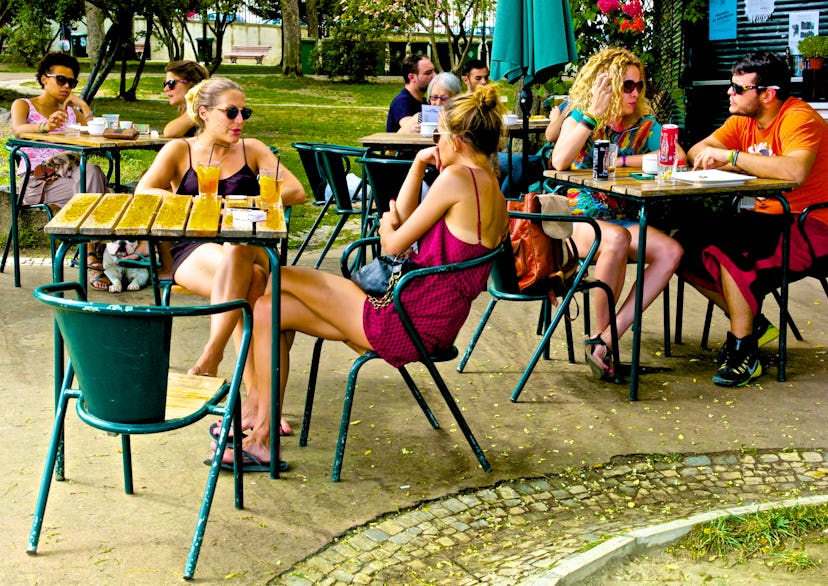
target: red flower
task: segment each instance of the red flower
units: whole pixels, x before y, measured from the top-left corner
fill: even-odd
[[[620,8],[620,4],[619,0],[598,0],[597,4],[602,13],[605,14],[618,10]]]
[[[632,0],[622,6],[621,8],[624,13],[625,14],[631,17],[641,17],[643,14],[643,8],[640,0]]]
[[[630,30],[631,28],[631,24],[629,20],[628,19],[624,19],[620,21],[620,31],[622,32],[626,32]]]
[[[644,33],[646,26],[644,20],[641,16],[636,16],[633,20],[630,29],[638,33]]]

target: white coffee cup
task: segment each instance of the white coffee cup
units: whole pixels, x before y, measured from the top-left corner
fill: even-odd
[[[645,173],[655,175],[658,173],[658,155],[653,153],[643,155],[642,166],[642,171]]]
[[[120,129],[131,129],[133,124],[132,121],[119,121],[119,125]]]
[[[438,127],[438,123],[432,122],[423,122],[420,126],[420,135],[425,136],[431,137]]]
[[[102,136],[106,128],[107,123],[105,119],[101,118],[95,118],[87,123],[88,130],[90,135],[95,136]]]
[[[518,116],[515,114],[507,114],[503,115],[503,123],[508,126],[514,125],[518,123]]]

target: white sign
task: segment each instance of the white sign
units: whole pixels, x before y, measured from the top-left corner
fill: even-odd
[[[745,5],[745,13],[749,21],[754,22],[764,22],[768,20],[773,13],[774,7],[774,0],[746,0]]]
[[[789,15],[789,48],[792,55],[799,55],[798,45],[799,41],[808,36],[814,36],[819,34],[819,17],[820,13],[817,9],[813,11],[807,11],[791,12]]]

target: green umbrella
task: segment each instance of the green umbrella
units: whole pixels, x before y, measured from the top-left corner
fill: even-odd
[[[515,83],[523,76],[524,85],[520,95],[520,104],[523,115],[523,145],[527,144],[529,124],[529,116],[532,103],[531,84],[542,83],[554,75],[562,66],[578,58],[568,0],[498,0],[492,50],[492,79],[497,80],[504,78],[510,83]],[[528,165],[528,149],[524,147],[523,152],[520,192],[525,191]]]
[[[492,50],[492,78],[496,80],[505,78],[512,84],[523,76],[525,85],[544,82],[558,70],[560,65],[573,61],[578,58],[568,0],[498,0]]]

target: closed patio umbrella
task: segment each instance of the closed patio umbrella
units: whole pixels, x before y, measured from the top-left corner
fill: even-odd
[[[528,120],[532,102],[531,84],[543,83],[554,75],[562,66],[578,58],[568,0],[498,0],[492,50],[492,79],[499,80],[504,78],[510,83],[515,83],[523,76],[524,86],[520,96],[520,103],[523,116],[524,146],[528,137]],[[528,150],[523,148],[523,168],[528,169]],[[527,173],[522,173],[523,182]]]

